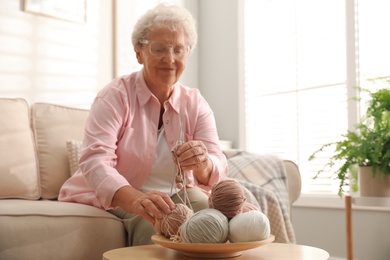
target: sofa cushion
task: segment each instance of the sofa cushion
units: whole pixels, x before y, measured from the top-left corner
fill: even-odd
[[[29,108],[27,102],[23,99],[14,99],[0,98],[0,159],[0,198],[11,198],[38,199],[40,196],[39,177],[37,167],[35,150],[30,126],[29,113]]]
[[[42,200],[36,201],[26,200],[10,199],[8,200],[0,200],[0,259],[47,259],[66,260],[70,259],[74,260],[101,259],[104,252],[112,249],[126,246],[126,232],[121,219],[105,211],[92,206],[75,203]]]
[[[70,177],[70,171],[66,143],[67,140],[82,140],[84,129],[84,124],[89,112],[88,110],[74,108],[63,106],[44,103],[34,103],[31,108],[32,114],[32,126],[34,133],[38,154],[41,185],[41,197],[45,199],[57,199],[59,190],[64,182]]]

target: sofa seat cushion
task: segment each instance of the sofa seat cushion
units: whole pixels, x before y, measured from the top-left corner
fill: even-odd
[[[36,156],[32,133],[30,126],[29,109],[27,102],[24,99],[0,98],[0,159],[0,198],[38,199],[40,196],[39,176],[37,168]]]
[[[108,250],[126,246],[126,232],[120,219],[113,215],[103,210],[90,206],[82,204],[43,200],[35,201],[12,199],[0,200],[0,245],[0,259],[101,259],[103,253]]]

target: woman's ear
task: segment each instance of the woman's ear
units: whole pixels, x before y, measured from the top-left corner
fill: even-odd
[[[136,55],[136,58],[139,64],[143,64],[143,60],[141,52],[141,48],[139,47],[135,48],[134,49]]]

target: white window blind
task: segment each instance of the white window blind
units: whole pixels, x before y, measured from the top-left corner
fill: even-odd
[[[272,153],[286,159],[290,159],[298,164],[302,175],[303,193],[318,193],[337,194],[338,184],[329,171],[313,181],[313,176],[327,161],[332,151],[325,152],[322,157],[309,162],[308,157],[323,144],[339,140],[341,134],[346,132],[350,122],[356,121],[356,111],[359,106],[348,106],[348,81],[348,77],[374,77],[390,75],[389,31],[390,27],[389,5],[390,0],[362,0],[352,15],[346,17],[346,8],[353,8],[355,4],[346,4],[348,0],[245,0],[244,9],[245,102],[246,128],[246,149],[261,154]],[[353,28],[354,37],[347,37],[348,26],[355,26],[354,20],[358,18],[360,31]],[[347,56],[347,46],[356,46],[357,53]],[[347,71],[347,62],[353,63],[356,70],[350,75]]]
[[[358,44],[360,64],[361,86],[368,88],[376,88],[383,87],[382,83],[373,85],[368,83],[365,79],[374,78],[390,77],[390,15],[390,0],[360,0],[357,7],[359,18],[359,39]]]

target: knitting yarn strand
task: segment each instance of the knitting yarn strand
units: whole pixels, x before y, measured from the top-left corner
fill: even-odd
[[[185,173],[182,169],[178,160],[177,153],[176,155],[176,151],[183,143],[183,141],[179,139],[176,143],[176,144],[171,151],[172,156],[175,166],[175,172],[171,187],[171,195],[175,189],[175,192],[179,198],[182,203],[188,206],[192,210],[193,210],[192,206],[188,197],[186,181]],[[178,192],[178,190],[183,190],[183,199]]]

